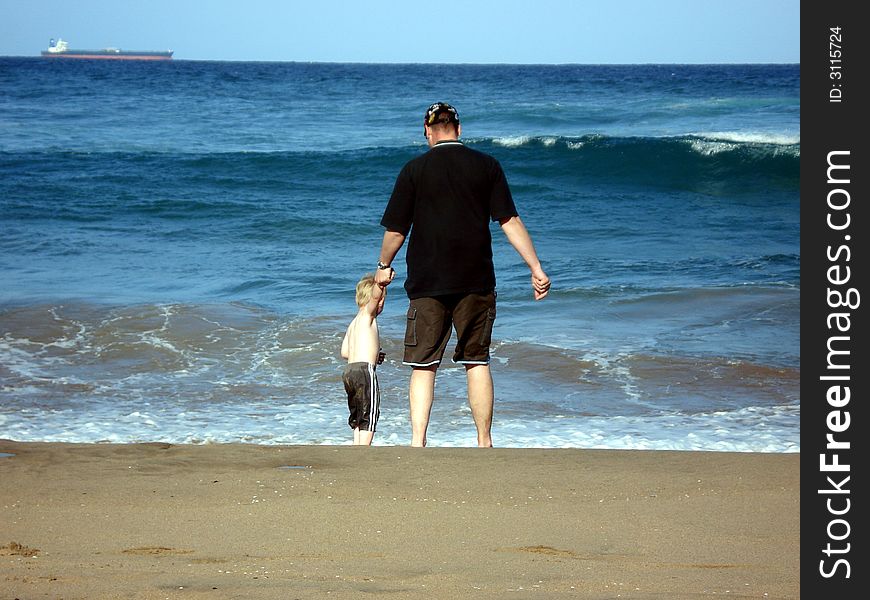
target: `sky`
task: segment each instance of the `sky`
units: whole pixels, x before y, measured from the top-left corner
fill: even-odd
[[[412,0],[175,0],[0,0],[0,56],[38,56],[52,38],[64,38],[72,48],[93,49],[113,47],[129,50],[173,50],[175,59],[203,60],[402,63],[627,64],[660,63],[800,63],[800,0],[473,0],[436,2]]]

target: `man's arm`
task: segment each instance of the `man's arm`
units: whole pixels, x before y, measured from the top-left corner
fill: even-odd
[[[379,259],[382,264],[390,265],[405,241],[406,236],[398,231],[385,230]],[[375,273],[375,282],[379,285],[388,285],[392,280],[395,274],[394,269],[377,269]]]
[[[519,215],[498,221],[509,242],[520,255],[530,269],[531,273],[531,279],[535,300],[539,300],[547,296],[550,288],[550,279],[543,270],[536,253],[532,240]]]

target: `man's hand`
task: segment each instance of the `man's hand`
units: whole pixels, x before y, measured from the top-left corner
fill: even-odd
[[[384,362],[385,358],[385,353],[381,348],[378,353],[377,364],[380,365]]]
[[[515,215],[499,221],[502,228],[509,242],[524,260],[531,270],[532,275],[531,279],[535,300],[539,300],[547,296],[550,288],[550,279],[542,269],[530,236],[519,216]]]
[[[551,283],[549,278],[543,270],[539,269],[537,271],[532,273],[531,280],[535,300],[540,300],[548,295]]]
[[[379,265],[389,265],[395,259],[396,255],[402,246],[405,240],[405,234],[395,231],[385,230],[382,244],[378,259]],[[395,271],[391,267],[382,269],[376,269],[374,275],[376,284],[385,286],[389,284],[395,276]]]
[[[395,270],[391,267],[387,269],[377,269],[375,272],[374,279],[376,284],[382,287],[386,287],[392,281],[395,276]]]

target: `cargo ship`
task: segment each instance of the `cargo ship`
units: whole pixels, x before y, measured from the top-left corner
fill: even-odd
[[[161,51],[127,51],[115,48],[107,48],[96,50],[70,49],[67,42],[59,38],[56,42],[54,38],[50,40],[48,49],[41,52],[42,57],[72,59],[104,59],[127,60],[172,60],[173,50]]]

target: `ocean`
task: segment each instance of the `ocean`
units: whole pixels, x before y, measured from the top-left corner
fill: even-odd
[[[376,263],[383,231],[378,222],[402,164],[426,150],[421,120],[428,104],[444,100],[459,108],[465,144],[496,156],[504,168],[516,203],[553,285],[549,298],[533,301],[527,268],[496,226],[493,230],[499,308],[493,336],[492,367],[496,397],[493,433],[495,446],[692,450],[783,453],[800,451],[800,246],[799,241],[800,65],[490,65],[67,61],[5,57],[0,69],[0,437],[19,441],[301,444],[350,444],[339,343],[355,311],[354,285]],[[407,392],[410,369],[401,365],[405,311],[403,250],[380,322],[386,361],[379,369],[383,406],[375,445],[410,444]],[[464,369],[446,359],[439,373],[428,439],[430,446],[474,446],[476,437],[465,397]]]

